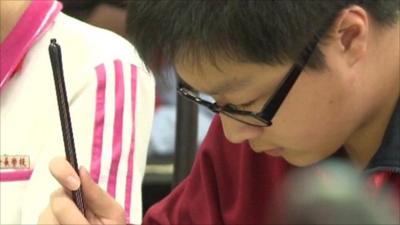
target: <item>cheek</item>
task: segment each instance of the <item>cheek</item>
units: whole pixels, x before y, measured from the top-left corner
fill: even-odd
[[[339,89],[340,85],[331,81],[320,80],[314,80],[299,82],[298,88],[293,90],[293,95],[289,95],[284,104],[278,113],[274,122],[274,127],[271,131],[278,141],[290,148],[297,149],[304,151],[313,151],[330,152],[334,151],[343,144],[351,129],[348,116],[348,109],[345,104],[346,92],[344,89]],[[310,75],[313,76],[326,76],[324,75]]]
[[[337,149],[341,146],[344,141],[346,135],[344,135],[346,128],[333,121],[315,120],[312,118],[311,120],[295,121],[287,125],[283,124],[281,129],[275,133],[280,137],[281,141],[285,144],[290,148],[297,149],[301,151],[333,151]]]
[[[278,146],[282,147],[287,150],[282,156],[290,163],[297,166],[306,166],[315,163],[328,157],[337,151],[342,145],[346,137],[347,128],[336,121],[330,120],[325,120],[320,116],[320,120],[316,120],[317,117],[309,117],[302,120],[290,119],[287,120],[288,124],[284,121],[280,124],[276,126],[277,131],[273,133]]]

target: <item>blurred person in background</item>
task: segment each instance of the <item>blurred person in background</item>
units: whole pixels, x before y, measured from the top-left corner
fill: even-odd
[[[350,218],[347,223],[354,221],[358,224],[365,222],[364,218],[347,217],[339,206],[338,213],[329,214],[335,207],[324,208],[317,201],[327,199],[316,197],[325,187],[315,184],[316,190],[310,188],[311,195],[292,189],[293,195],[304,196],[314,201],[313,205],[305,205],[306,216],[314,219],[304,221],[293,213],[293,220],[285,217],[285,210],[289,210],[290,204],[285,206],[285,199],[276,199],[284,190],[286,177],[291,170],[316,166],[335,156],[347,159],[361,174],[363,181],[361,186],[369,190],[366,195],[368,204],[385,203],[379,196],[388,194],[395,204],[383,210],[394,218],[394,224],[399,224],[400,162],[400,142],[399,63],[400,59],[399,34],[399,5],[397,0],[287,1],[132,1],[128,13],[128,34],[146,65],[158,76],[167,68],[174,68],[183,84],[178,87],[178,93],[220,115],[215,117],[190,173],[168,196],[147,211],[143,224],[273,224],[289,222],[302,222],[334,224],[342,219]],[[92,196],[104,196],[98,187],[88,177],[82,176],[81,182],[89,204],[94,206],[102,216],[116,223],[121,223],[103,209],[118,211],[112,199],[106,197],[100,205]],[[80,216],[80,223],[95,223],[89,218],[84,218],[72,203],[64,212],[53,211],[52,215],[62,224],[71,223],[65,215]],[[57,180],[69,191],[64,175],[72,170],[65,161],[50,168]],[[358,207],[349,210],[348,214],[365,215],[368,210],[361,200],[354,205],[344,202],[338,205]],[[308,175],[321,179],[342,181],[337,176],[322,172]],[[72,202],[67,195],[61,194],[61,198],[51,198],[51,204]],[[207,93],[217,102],[210,102],[195,95],[192,90]],[[360,192],[358,186],[347,183],[343,187],[353,193]],[[339,190],[338,183],[332,182],[332,188]],[[327,200],[336,206],[335,200]]]
[[[126,8],[128,0],[86,0],[82,1],[70,0],[60,0],[63,4],[63,12],[68,15],[79,19],[92,25],[106,29],[114,32],[126,38],[126,18],[127,12]]]
[[[61,46],[65,80],[76,148],[78,164],[87,168],[89,174],[106,193],[122,206],[122,219],[128,223],[141,223],[142,214],[141,188],[144,171],[154,109],[154,79],[145,68],[136,51],[129,42],[114,33],[83,23],[60,12],[62,4],[56,1],[13,1],[1,0],[1,14],[0,126],[0,147],[1,157],[0,180],[0,224],[32,224],[37,222],[41,214],[46,208],[50,194],[60,186],[53,179],[48,170],[48,164],[53,157],[65,155],[55,89],[48,48],[51,39],[55,38]],[[69,174],[68,179],[73,187],[79,186],[79,177]],[[63,207],[57,204],[52,207]]]

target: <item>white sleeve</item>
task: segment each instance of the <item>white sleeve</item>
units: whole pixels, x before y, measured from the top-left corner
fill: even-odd
[[[142,68],[133,64],[131,60],[113,59],[97,65],[79,74],[80,79],[66,79],[67,91],[70,107],[71,120],[73,128],[78,164],[87,168],[93,178],[100,186],[114,197],[124,207],[127,218],[127,223],[136,224],[141,224],[142,218],[142,196],[141,191],[150,134],[153,118],[155,95],[155,86],[153,76]],[[63,146],[61,129],[58,115],[50,116],[48,122],[52,126],[43,135],[49,138],[43,149],[43,153],[36,159],[37,163],[23,199],[27,200],[22,209],[22,222],[30,223],[35,222],[47,204],[51,192],[60,187],[48,171],[48,163],[53,157],[65,155]],[[53,103],[53,108],[58,107]]]

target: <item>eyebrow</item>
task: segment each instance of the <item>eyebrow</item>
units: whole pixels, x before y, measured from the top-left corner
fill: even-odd
[[[242,88],[250,83],[251,83],[252,79],[251,79],[247,76],[243,76],[241,79],[231,80],[228,81],[215,86],[216,87],[211,88],[207,93],[211,95],[217,95],[229,92],[237,91],[237,90]]]

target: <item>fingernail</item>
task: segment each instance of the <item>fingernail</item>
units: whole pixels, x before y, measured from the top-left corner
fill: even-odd
[[[77,176],[70,175],[72,176],[68,176],[67,179],[67,185],[70,190],[77,190],[80,186],[80,182],[79,178],[75,177]]]
[[[83,166],[78,167],[81,169],[79,170],[82,170],[86,173],[88,173],[88,170]]]
[[[80,167],[81,172],[81,176],[87,177],[92,183],[93,181],[93,180],[88,170],[83,166]]]

